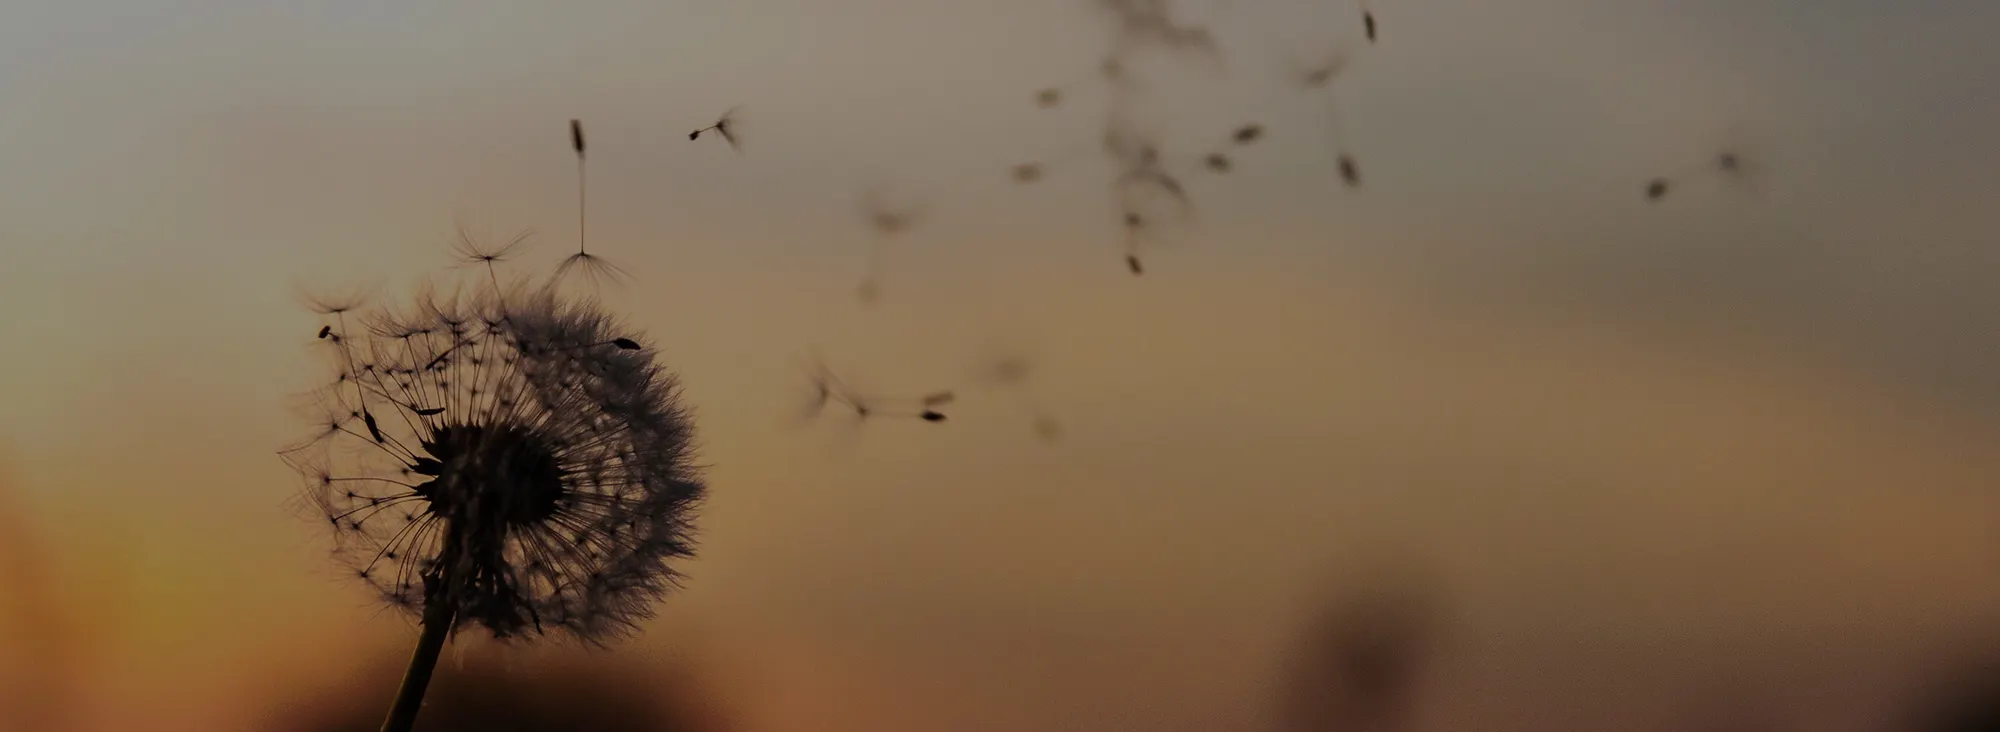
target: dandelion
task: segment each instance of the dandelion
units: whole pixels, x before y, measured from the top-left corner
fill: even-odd
[[[1337,49],[1318,63],[1310,65],[1291,60],[1291,84],[1302,92],[1320,93],[1324,103],[1324,126],[1328,129],[1335,152],[1337,169],[1344,183],[1350,188],[1359,188],[1361,181],[1360,169],[1355,157],[1347,145],[1342,129],[1340,108],[1334,95],[1332,86],[1348,66],[1349,58],[1344,51]]]
[[[655,363],[653,354],[592,301],[567,298],[545,285],[503,291],[484,287],[447,294],[421,292],[410,307],[356,314],[345,300],[318,309],[332,321],[322,328],[336,377],[313,395],[320,408],[317,435],[282,455],[305,478],[305,499],[337,538],[338,556],[389,605],[421,619],[422,633],[384,731],[409,730],[447,636],[476,625],[499,639],[561,635],[596,645],[633,630],[680,578],[669,562],[692,555],[692,516],[705,491],[691,450],[693,427],[674,376]]]
[[[580,273],[593,285],[603,282],[619,283],[627,277],[622,269],[599,256],[587,252],[586,222],[585,173],[586,146],[584,134],[579,120],[571,119],[570,124],[572,146],[577,160],[578,184],[578,215],[579,247],[578,252],[563,259],[552,274],[551,282],[558,282],[573,270]]]
[[[1060,438],[1062,431],[1062,423],[1040,404],[1030,389],[1030,381],[1035,371],[1033,361],[1026,355],[1011,352],[988,358],[978,369],[978,380],[991,386],[1016,391],[1020,402],[1028,413],[1031,431],[1039,438],[1046,442],[1053,442]]]
[[[1196,51],[1215,57],[1219,52],[1213,35],[1208,28],[1176,20],[1169,0],[1099,0],[1098,4],[1116,16],[1117,28],[1117,47],[1122,50],[1151,45],[1173,51]]]
[[[816,417],[831,405],[837,405],[850,411],[858,421],[865,421],[873,417],[914,418],[927,422],[943,422],[948,418],[940,409],[956,400],[956,394],[948,390],[935,391],[913,398],[888,398],[863,394],[849,386],[832,371],[814,350],[803,364],[812,390],[812,396],[803,413],[808,419]]]
[[[698,140],[703,133],[713,131],[722,137],[734,151],[741,153],[740,122],[740,107],[734,107],[726,112],[710,125],[690,132],[688,137],[690,141]]]
[[[861,213],[867,225],[873,230],[875,237],[869,248],[864,272],[856,291],[858,300],[865,304],[871,304],[880,299],[889,250],[898,239],[920,221],[925,213],[925,205],[906,195],[894,195],[879,189],[864,195],[860,202]]]
[[[1760,197],[1762,193],[1761,181],[1767,173],[1765,162],[1768,158],[1768,141],[1747,132],[1739,126],[1733,126],[1722,135],[1722,141],[1714,146],[1709,155],[1680,169],[1648,180],[1644,190],[1647,202],[1657,202],[1665,198],[1670,192],[1682,189],[1686,184],[1711,176],[1726,184],[1740,186],[1753,197]]]
[[[1675,181],[1689,179],[1701,174],[1712,174],[1743,187],[1754,196],[1761,193],[1757,181],[1759,171],[1743,153],[1724,148],[1703,164],[1680,171],[1674,175],[1657,177],[1648,181],[1646,188],[1647,201],[1658,201],[1664,198],[1673,186]]]
[[[1139,250],[1142,244],[1142,233],[1145,226],[1145,219],[1139,214],[1128,211],[1124,216],[1123,221],[1125,228],[1124,260],[1128,270],[1133,276],[1140,276],[1144,274],[1144,267],[1139,255]]]

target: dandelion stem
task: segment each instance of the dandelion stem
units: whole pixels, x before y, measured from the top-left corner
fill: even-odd
[[[404,678],[381,732],[410,732],[413,728],[429,683],[454,620],[453,606],[445,602],[429,602],[426,608],[421,635]]]

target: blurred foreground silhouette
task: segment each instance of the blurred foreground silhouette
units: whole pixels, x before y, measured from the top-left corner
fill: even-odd
[[[727,732],[737,727],[726,713],[705,701],[691,674],[680,668],[598,654],[583,657],[507,659],[499,653],[484,649],[468,652],[463,665],[448,660],[440,664],[415,729],[426,732]],[[292,701],[260,729],[266,732],[373,732],[382,726],[382,699],[389,697],[400,677],[405,659],[390,653],[374,663],[359,677]]]
[[[1283,701],[1284,728],[1293,732],[1385,732],[1411,729],[1417,706],[1416,694],[1425,661],[1431,650],[1440,613],[1429,587],[1406,575],[1393,575],[1382,581],[1362,583],[1315,614],[1293,654]]]
[[[1951,669],[1927,684],[1902,728],[1912,732],[1985,732],[2000,731],[2000,648],[1996,648],[1980,661]]]

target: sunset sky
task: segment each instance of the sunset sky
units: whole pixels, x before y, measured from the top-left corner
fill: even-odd
[[[373,283],[393,298],[447,267],[457,225],[497,238],[537,232],[519,267],[546,269],[576,244],[576,169],[564,126],[581,118],[589,135],[590,244],[633,276],[603,296],[658,346],[695,408],[712,492],[687,587],[621,655],[699,657],[757,730],[1273,730],[1277,664],[1316,601],[1386,567],[1415,567],[1445,600],[1421,730],[1667,730],[1711,694],[1749,695],[1818,730],[1875,729],[1942,658],[2000,645],[2000,286],[1999,3],[1832,0],[1377,0],[1380,43],[1366,45],[1354,5],[1320,0],[1186,0],[1175,7],[1218,35],[1220,57],[1149,55],[1144,119],[1174,155],[1201,156],[1250,121],[1267,128],[1226,177],[1190,175],[1199,222],[1128,275],[1097,141],[1105,96],[1092,80],[1114,26],[1089,0],[301,3],[14,0],[0,7],[0,445],[0,588],[0,683],[70,684],[78,730],[252,730],[269,707],[407,648],[416,631],[335,572],[323,531],[292,508],[298,481],[275,452],[311,428],[290,409],[321,374],[299,289]],[[959,390],[948,424],[799,422],[800,360],[815,346],[848,379],[887,393]],[[913,195],[926,214],[886,255],[880,303],[852,297],[873,241],[858,202],[874,189]],[[1287,64],[1337,50],[1353,59],[1333,87],[1342,142],[1362,166],[1363,188],[1342,188],[1323,99],[1287,86]],[[1759,169],[1754,192],[1696,172],[1725,145]],[[685,135],[740,104],[744,151]],[[1025,388],[982,385],[981,365],[1007,355],[1034,363]],[[1032,187],[1008,179],[1011,165],[1085,150]],[[1673,172],[1686,183],[1656,205],[1640,195],[1646,179]],[[1060,419],[1060,441],[1036,440],[1036,413]],[[70,682],[21,671],[60,656]],[[1037,109],[1036,90],[1067,89],[1062,107]]]

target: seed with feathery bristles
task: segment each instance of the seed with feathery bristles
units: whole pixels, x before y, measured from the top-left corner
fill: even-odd
[[[708,126],[691,131],[688,136],[689,141],[698,140],[703,133],[713,131],[721,135],[734,151],[741,152],[742,143],[740,135],[741,107],[733,107]]]
[[[915,398],[889,398],[866,395],[850,387],[829,368],[815,352],[804,363],[812,389],[813,397],[805,412],[806,418],[815,417],[830,403],[836,403],[849,409],[857,418],[865,420],[877,416],[920,419],[929,422],[943,422],[947,417],[937,409],[955,401],[956,393],[949,390],[932,391]]]

